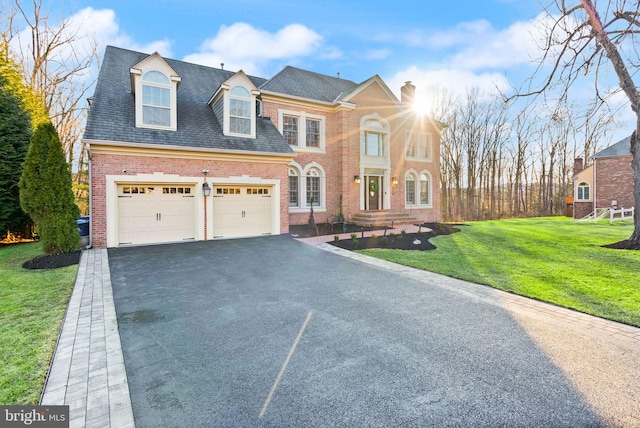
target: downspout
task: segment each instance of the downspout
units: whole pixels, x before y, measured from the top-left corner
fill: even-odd
[[[92,162],[91,157],[90,146],[87,154],[88,160],[88,186],[89,184],[88,195],[89,200],[88,202],[89,208],[88,206],[89,212],[89,241],[88,245],[85,249],[91,249],[93,244],[93,230],[92,223],[93,225],[92,200]]]
[[[597,159],[594,159],[594,165],[593,172],[594,170],[593,183],[594,183],[593,188],[593,206],[594,220],[595,220],[597,216],[597,211],[596,213],[597,207],[596,199],[597,191],[597,187],[596,182],[597,172],[596,167],[597,163]]]

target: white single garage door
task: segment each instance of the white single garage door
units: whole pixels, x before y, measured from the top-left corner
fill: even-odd
[[[272,195],[273,188],[268,186],[229,186],[214,186],[213,192],[213,232],[214,238],[231,238],[267,235],[272,233],[273,200]]]
[[[194,186],[158,184],[148,184],[144,185],[118,185],[118,228],[119,244],[141,244],[193,240],[195,236],[195,190]]]

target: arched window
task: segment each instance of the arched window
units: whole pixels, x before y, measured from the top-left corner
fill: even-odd
[[[234,86],[230,91],[229,131],[236,134],[251,135],[251,94],[247,89],[241,86]]]
[[[162,73],[155,70],[151,70],[142,76],[142,121],[144,125],[160,126],[167,127],[171,127],[171,81]]]
[[[416,182],[414,174],[410,173],[407,173],[405,179],[405,203],[409,206],[416,205],[416,197],[415,199],[416,191]]]
[[[378,120],[374,118],[364,118],[361,122],[361,134],[363,139],[364,149],[363,151],[365,156],[372,157],[388,157],[389,131],[388,125],[382,120]],[[376,114],[372,115],[377,117]]]
[[[297,168],[290,166],[288,176],[289,174],[289,207],[300,207],[300,174]]]
[[[430,180],[428,174],[422,173],[420,177],[420,196],[419,203],[422,205],[431,205],[431,187]]]
[[[590,199],[590,187],[589,183],[585,182],[580,182],[577,187],[577,200],[581,200],[585,201]]]
[[[321,174],[317,167],[308,169],[306,177],[306,206],[317,206],[321,205]]]
[[[368,156],[372,156],[381,157],[385,155],[384,144],[385,128],[381,123],[375,120],[366,120],[364,124],[365,130],[365,154]]]

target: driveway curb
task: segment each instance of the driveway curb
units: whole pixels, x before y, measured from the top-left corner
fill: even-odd
[[[70,427],[97,427],[130,428],[135,426],[117,322],[112,290],[107,249],[90,249],[82,252],[81,258],[74,288],[67,310],[41,401],[41,405],[70,405]]]

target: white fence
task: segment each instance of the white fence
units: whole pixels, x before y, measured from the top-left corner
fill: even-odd
[[[610,212],[610,224],[616,221],[622,221],[628,219],[633,219],[634,215],[634,207],[630,208],[622,208],[618,210],[611,209]],[[620,214],[620,216],[616,217],[616,214]]]

